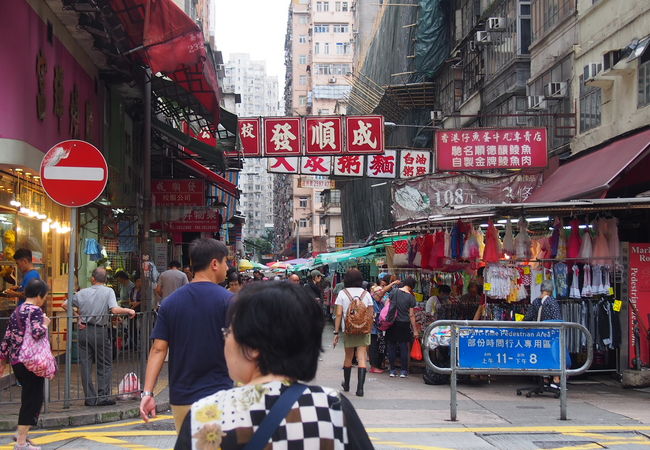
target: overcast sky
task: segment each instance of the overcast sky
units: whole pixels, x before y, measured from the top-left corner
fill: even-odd
[[[212,27],[215,38],[217,49],[223,51],[225,63],[229,58],[229,54],[242,52],[251,54],[252,59],[266,61],[267,74],[279,77],[281,93],[284,85],[284,43],[287,25],[288,9],[290,0],[211,0],[212,13]]]

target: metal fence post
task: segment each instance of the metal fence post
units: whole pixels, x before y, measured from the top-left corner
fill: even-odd
[[[560,330],[560,354],[561,362],[560,360],[561,374],[560,397],[560,406],[561,410],[560,419],[565,421],[567,418],[567,385],[566,360],[567,355],[566,340],[566,334],[567,328],[563,326]]]
[[[452,325],[451,329],[450,368],[451,366],[450,389],[451,393],[450,404],[450,421],[457,421],[457,376],[456,372],[457,350],[457,327]]]

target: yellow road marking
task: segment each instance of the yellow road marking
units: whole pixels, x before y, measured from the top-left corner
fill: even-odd
[[[602,445],[596,443],[592,444],[588,444],[572,446],[561,447],[550,449],[551,450],[581,450],[598,449],[602,449],[605,444],[604,442]],[[605,446],[624,445],[642,445],[646,446],[649,444],[646,442],[640,442],[636,440],[622,440],[618,441],[607,441]]]
[[[384,428],[373,427],[365,429],[369,433],[481,433],[496,432],[523,433],[546,432],[555,432],[559,433],[572,432],[607,431],[650,431],[650,425],[634,425],[624,426],[602,425],[577,425],[575,426],[513,426],[491,427],[416,427],[410,428],[406,427]]]
[[[581,433],[583,432],[576,433],[572,433],[564,432],[563,435],[581,437],[586,437],[605,440],[618,440],[622,439],[631,440],[637,440],[648,441],[648,437],[643,436],[628,437],[622,438],[619,436],[612,435],[608,435],[597,433]]]
[[[87,431],[122,427],[134,425],[144,424],[145,422],[139,419],[124,423],[122,422],[115,422],[108,424],[101,424],[79,427],[73,428],[69,427],[58,429],[35,430],[29,432],[30,436],[38,434],[47,434],[59,432],[68,432]],[[173,415],[159,415],[155,418],[149,419],[149,423],[164,420],[173,419]],[[0,436],[13,436],[16,432],[2,432]]]
[[[391,441],[374,441],[373,444],[380,445],[388,445],[399,448],[404,448],[422,450],[454,450],[448,448],[442,447],[421,445],[417,444],[413,444],[401,442]]]

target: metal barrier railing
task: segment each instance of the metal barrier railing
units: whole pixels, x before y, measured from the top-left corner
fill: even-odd
[[[427,366],[438,373],[450,375],[450,420],[457,421],[457,374],[560,376],[560,420],[566,420],[567,376],[578,375],[585,372],[589,367],[593,359],[593,339],[588,330],[582,325],[571,322],[476,321],[458,320],[440,320],[428,326],[424,334],[424,355]],[[437,367],[430,358],[429,337],[433,329],[445,326],[451,327],[450,352],[450,367]],[[587,359],[580,368],[567,370],[567,356],[566,333],[567,328],[574,328],[584,333],[587,339]]]
[[[138,376],[140,383],[138,390],[142,388],[145,373],[151,333],[156,313],[137,313],[133,319],[123,315],[86,316],[75,318],[71,334],[72,343],[70,359],[70,370],[66,371],[66,354],[68,334],[66,312],[54,313],[48,328],[51,347],[58,363],[58,372],[52,380],[45,380],[45,412],[49,403],[62,401],[67,408],[71,401],[80,400],[93,404],[102,399],[111,398],[118,394],[119,385],[126,374],[133,372]],[[17,384],[13,374],[0,378],[0,404],[20,403],[20,388]],[[8,323],[9,317],[2,317],[0,321],[0,329],[4,330]],[[70,372],[70,378],[66,380],[66,372]]]

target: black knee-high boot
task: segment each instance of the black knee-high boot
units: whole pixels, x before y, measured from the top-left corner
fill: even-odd
[[[344,377],[344,381],[341,383],[342,389],[343,387],[344,392],[349,392],[350,380],[352,367],[344,367],[343,370]]]
[[[356,395],[361,397],[364,396],[364,386],[366,375],[366,368],[358,368],[358,381]]]

